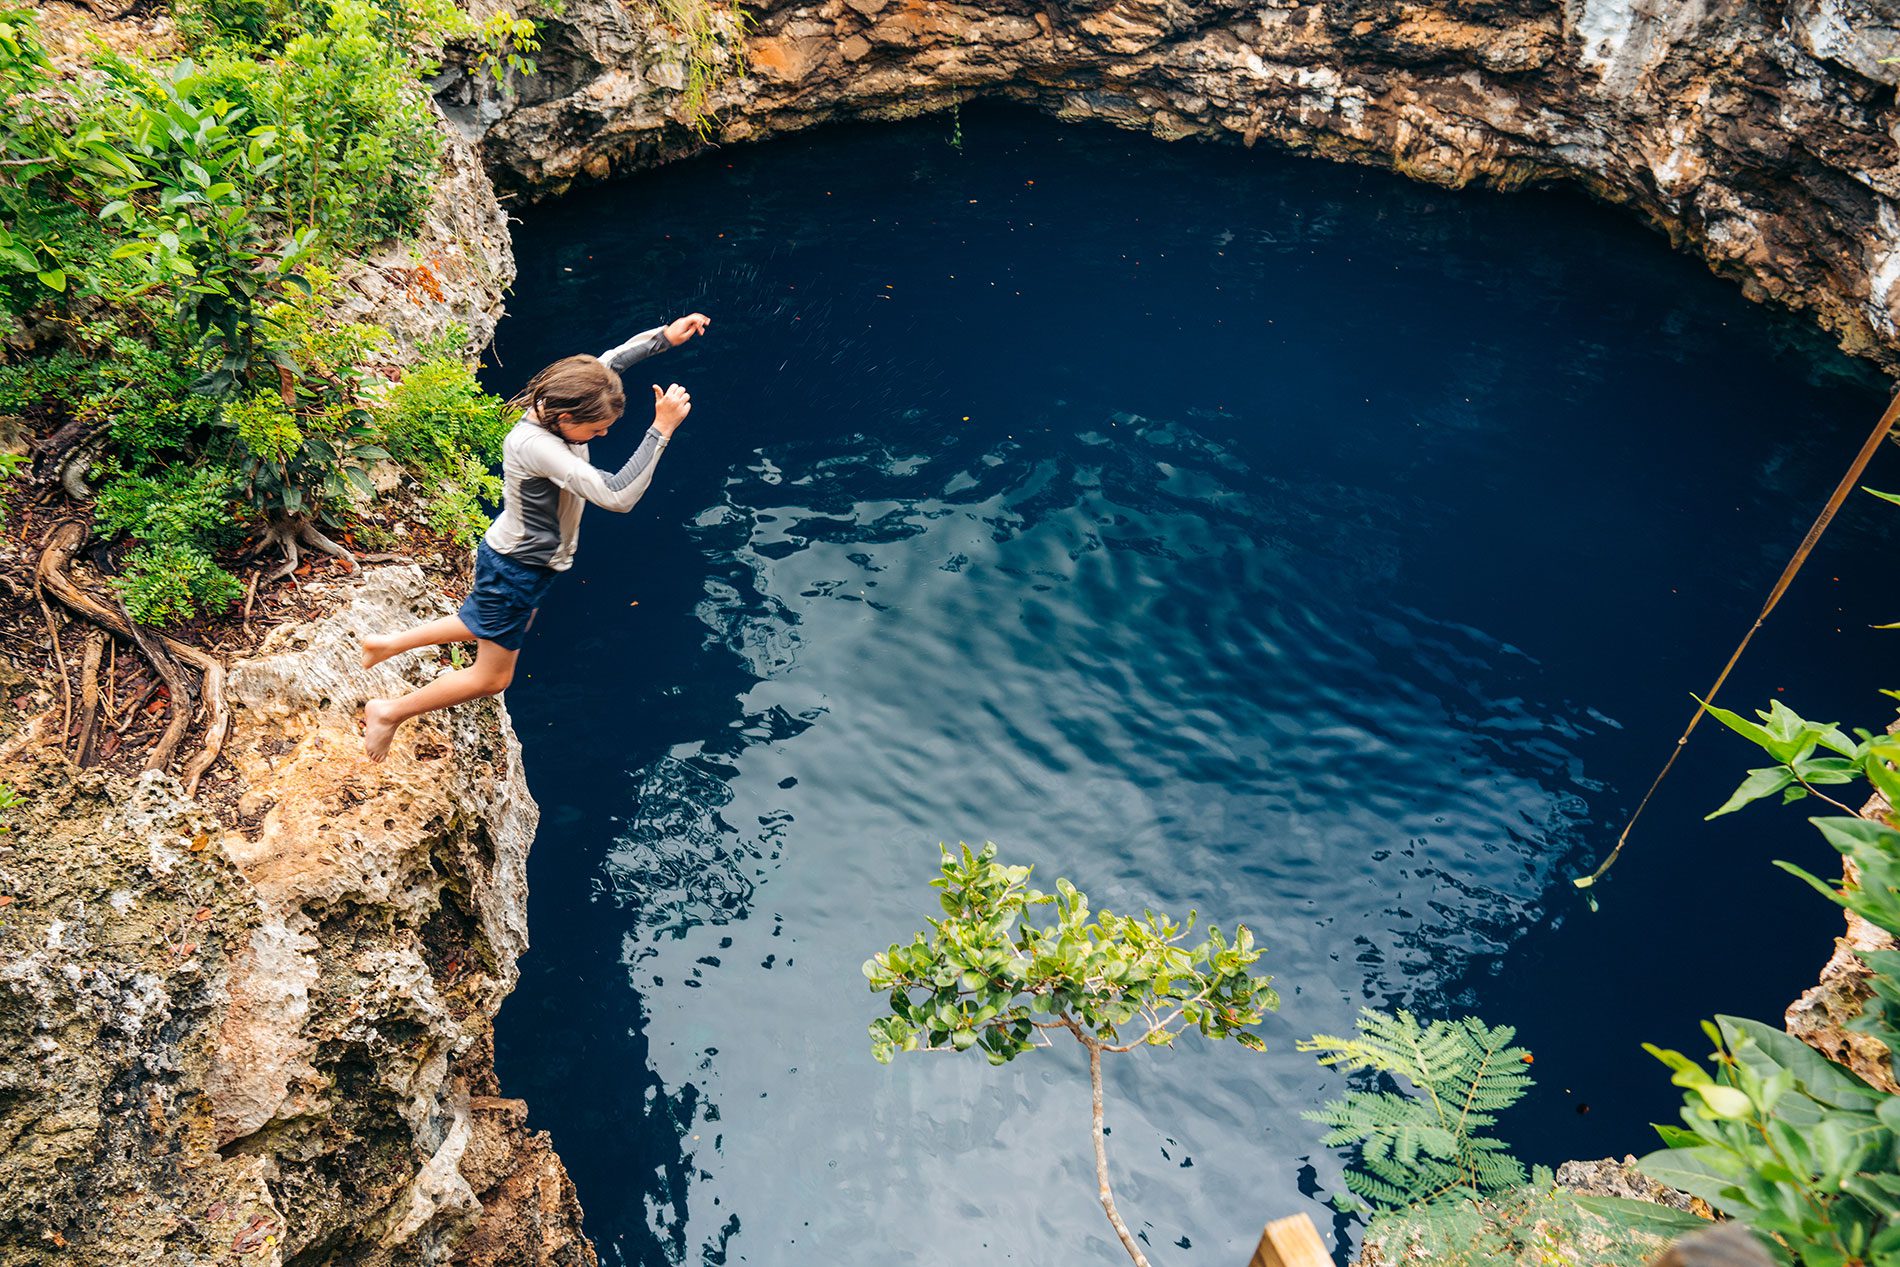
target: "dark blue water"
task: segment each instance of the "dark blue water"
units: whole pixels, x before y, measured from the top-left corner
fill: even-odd
[[[571,1169],[609,1263],[1113,1263],[1123,1258],[1091,1196],[1085,1068],[1072,1051],[1036,1052],[1004,1069],[944,1055],[871,1062],[861,959],[922,925],[939,841],[988,841],[1116,907],[1190,908],[1257,929],[1285,999],[1263,1056],[1195,1041],[1111,1061],[1108,1118],[1121,1205],[1164,1262],[1244,1263],[1262,1223],[1338,1188],[1339,1164],[1298,1114],[1342,1087],[1291,1046],[1376,1004],[1512,1021],[1535,1052],[1540,1088],[1504,1125],[1529,1160],[1646,1151],[1677,1097],[1641,1040],[1700,1050],[1695,1020],[1719,1010],[1773,1018],[1816,973],[1839,917],[1768,861],[1834,862],[1798,812],[1765,808],[1705,825],[1750,754],[1712,724],[1700,732],[1589,914],[1566,881],[1604,851],[1884,402],[1877,382],[1792,318],[1760,308],[1622,217],[1566,194],[1451,194],[1358,169],[966,110],[959,153],[941,121],[846,129],[731,151],[521,213],[519,283],[489,382],[510,391],[541,365],[697,307],[715,317],[711,337],[633,371],[634,413],[595,455],[610,467],[639,439],[648,380],[686,382],[696,405],[643,504],[625,518],[590,511],[578,563],[543,609],[510,697],[545,820],[531,863],[533,951],[497,1029],[502,1084],[528,1099]],[[1875,723],[1891,639],[1866,627],[1900,617],[1882,552],[1893,509],[1857,496],[1730,684],[1731,705],[1779,697],[1824,720]],[[1891,453],[1868,482],[1900,483]]]

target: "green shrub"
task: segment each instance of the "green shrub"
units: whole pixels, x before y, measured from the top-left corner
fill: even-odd
[[[287,4],[280,0],[201,0],[186,7],[180,21],[200,46],[206,86],[245,111],[253,125],[272,128],[285,161],[275,190],[281,212],[291,225],[321,229],[328,252],[336,252],[415,232],[428,203],[441,139],[422,76],[431,68],[417,55],[418,46],[473,29],[465,15],[444,0],[328,0],[324,3]]]
[[[501,481],[484,467],[472,461],[464,461],[458,474],[437,476],[424,486],[429,522],[434,529],[460,545],[472,547],[492,522],[485,508],[499,501],[502,490]]]
[[[174,465],[153,476],[123,475],[103,487],[93,506],[95,531],[109,539],[124,535],[139,543],[114,581],[134,618],[144,624],[163,625],[221,609],[242,591],[238,581],[214,562],[211,552],[234,543],[240,532],[233,512],[237,477],[226,467]]]
[[[291,36],[270,60],[259,61],[246,49],[222,49],[208,57],[203,73],[207,88],[242,108],[253,125],[273,128],[284,162],[276,188],[282,213],[291,224],[320,229],[331,252],[414,233],[428,203],[441,137],[410,53],[387,38],[388,8],[362,0],[333,0],[323,22]]]
[[[277,52],[298,35],[320,33],[330,20],[334,5],[323,0],[178,0],[172,7],[178,31],[193,51],[221,48],[265,55]],[[418,70],[432,74],[433,63],[419,55],[418,50],[433,48],[446,38],[471,34],[475,25],[454,0],[375,0],[372,31],[396,51],[408,55]]]
[[[456,358],[440,356],[410,368],[384,399],[379,418],[389,452],[412,469],[424,487],[431,525],[460,544],[471,545],[490,522],[482,504],[499,502],[503,487],[489,467],[499,460],[501,445],[510,425],[503,401],[482,389],[469,365]]]
[[[262,392],[226,409],[221,425],[231,433],[227,460],[239,473],[241,489],[254,512],[273,527],[309,517],[335,523],[353,495],[370,495],[374,490],[367,474],[368,463],[389,456],[376,442],[370,413],[351,401],[301,403],[294,414],[274,393]]]
[[[220,424],[233,431],[238,442],[248,454],[263,463],[280,466],[288,463],[302,446],[304,435],[295,417],[276,389],[267,389],[225,404]]]
[[[174,466],[154,477],[126,475],[103,487],[93,506],[95,530],[107,539],[122,534],[147,544],[181,544],[208,551],[233,544],[239,532],[233,512],[236,476],[224,467]]]
[[[1673,1072],[1670,1080],[1685,1091],[1680,1127],[1658,1127],[1667,1147],[1641,1159],[1640,1168],[1652,1178],[1697,1196],[1754,1231],[1779,1258],[1819,1267],[1900,1262],[1900,1100],[1778,1028],[1742,1018],[1720,1016],[1702,1026],[1713,1047],[1706,1064],[1676,1051],[1644,1045]],[[1890,934],[1900,935],[1900,833],[1887,821],[1892,811],[1859,813],[1849,804],[1866,796],[1864,785],[1834,794],[1823,790],[1867,783],[1892,806],[1900,803],[1900,740],[1888,733],[1810,721],[1776,699],[1753,720],[1713,706],[1708,714],[1767,753],[1773,764],[1752,770],[1713,818],[1769,797],[1825,801],[1843,814],[1810,820],[1847,862],[1838,881],[1824,881],[1789,863],[1777,863],[1847,910]],[[1886,1052],[1890,1077],[1900,1048],[1900,950],[1860,950],[1872,998],[1846,1028],[1876,1038]]]
[[[201,612],[218,613],[242,595],[243,585],[208,555],[188,545],[174,543],[142,546],[128,557],[124,572],[113,580],[133,618],[141,624],[161,626],[188,619]]]
[[[889,1013],[869,1023],[872,1058],[887,1065],[902,1051],[980,1052],[992,1065],[1003,1065],[1066,1032],[1086,1050],[1089,1064],[1098,1197],[1119,1239],[1137,1267],[1148,1261],[1114,1205],[1107,1166],[1102,1057],[1146,1047],[1169,1047],[1189,1029],[1210,1040],[1230,1038],[1252,1051],[1265,1048],[1254,1028],[1279,1004],[1269,979],[1252,971],[1262,954],[1245,925],[1236,925],[1231,941],[1212,925],[1198,944],[1187,944],[1198,918],[1191,912],[1185,925],[1147,910],[1139,918],[1090,908],[1089,898],[1063,877],[1049,894],[1028,886],[1033,868],[998,863],[993,843],[979,851],[944,849],[935,886],[943,918],[927,917],[928,929],[865,960],[862,969],[872,990],[887,994]]]
[[[147,471],[178,460],[188,451],[202,446],[219,414],[219,402],[190,391],[201,370],[182,334],[169,329],[155,346],[127,336],[116,338],[88,365],[84,411],[105,419],[118,464],[127,471]]]
[[[60,349],[47,355],[29,357],[13,363],[0,365],[0,414],[16,416],[26,415],[50,406],[62,412],[74,412],[84,398],[90,366],[89,359],[70,349]]]
[[[315,243],[315,229],[303,228],[285,236],[278,220],[284,150],[275,128],[254,125],[247,107],[232,102],[192,61],[181,61],[157,73],[116,54],[99,58],[121,133],[114,148],[129,177],[110,188],[112,199],[100,211],[100,219],[116,225],[127,241],[112,254],[141,264],[144,286],[163,289],[173,298],[179,325],[216,354],[216,363],[191,386],[216,397],[247,384],[260,361],[281,359],[260,324],[263,309],[287,288],[309,289],[296,269]]]
[[[75,196],[108,175],[127,175],[117,164],[111,129],[100,120],[87,118],[70,97],[53,89],[57,77],[39,37],[36,12],[26,9],[0,8],[0,159],[6,163],[5,179],[0,179],[0,279],[6,279],[8,307],[17,311],[39,299],[64,293],[81,269],[83,251],[75,251],[69,237],[89,217],[75,214]]]
[[[100,49],[92,76],[58,75],[40,43],[33,11],[0,8],[0,308],[62,333],[67,347],[0,368],[0,410],[43,422],[92,424],[84,451],[103,487],[95,513],[97,532],[136,544],[118,583],[141,616],[168,621],[225,601],[234,583],[212,560],[245,523],[264,531],[266,545],[311,540],[312,519],[333,523],[372,490],[367,465],[385,457],[364,366],[385,332],[336,318],[330,265],[366,244],[415,230],[432,194],[441,137],[424,80],[445,39],[474,37],[478,26],[451,0],[180,0],[174,13],[190,56],[153,65]],[[429,517],[441,532],[467,541],[486,524],[480,502],[500,494],[489,468],[504,430],[499,406],[443,346],[420,367],[387,416],[430,497]],[[527,25],[510,20],[497,56],[526,49]]]
[[[488,462],[499,461],[501,445],[511,425],[501,399],[484,391],[471,368],[458,359],[439,357],[410,367],[386,395],[380,414],[387,445],[397,459],[426,467],[441,464],[451,465],[466,455]]]
[[[379,327],[356,323],[328,324],[323,320],[331,283],[322,269],[312,269],[310,294],[298,293],[268,307],[262,322],[282,358],[274,384],[226,403],[217,424],[223,443],[210,445],[212,456],[237,472],[238,485],[251,510],[273,530],[307,517],[335,523],[353,497],[373,494],[367,464],[390,456],[377,442],[376,419],[362,399],[366,375],[362,364],[387,334]]]

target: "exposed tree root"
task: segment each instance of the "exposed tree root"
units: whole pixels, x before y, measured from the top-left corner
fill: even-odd
[[[203,692],[208,715],[204,746],[183,768],[182,779],[187,795],[194,796],[203,776],[217,760],[230,727],[230,718],[225,696],[225,669],[222,663],[209,655],[201,655],[198,664],[202,672]]]
[[[36,574],[34,592],[49,632],[54,668],[59,678],[62,701],[62,719],[61,740],[62,745],[70,731],[72,716],[72,702],[70,681],[66,670],[57,620],[46,598],[41,584]]]
[[[114,726],[118,720],[116,693],[116,648],[118,644],[116,639],[108,637],[106,641],[107,659],[104,669],[103,687],[101,699],[103,725]]]
[[[94,493],[86,481],[85,477],[93,457],[103,444],[99,437],[92,437],[74,446],[59,458],[56,465],[57,478],[63,490],[77,504],[83,506],[94,500]]]
[[[262,573],[253,572],[247,591],[242,613],[242,626],[244,637],[249,640],[251,634],[251,622],[253,609]]]
[[[93,629],[87,639],[81,667],[81,699],[76,740],[76,762],[83,769],[94,764],[96,739],[99,726],[100,695],[99,680],[104,647],[108,639],[103,630]]]
[[[194,795],[201,777],[217,759],[229,729],[230,715],[224,696],[224,667],[218,660],[193,646],[141,629],[121,607],[115,611],[81,589],[66,572],[86,535],[85,525],[70,521],[55,528],[42,552],[36,572],[37,584],[67,609],[107,631],[134,642],[171,693],[172,719],[146,762],[147,771],[167,768],[196,711],[189,681],[177,662],[188,663],[202,673],[207,721],[204,746],[186,763],[181,777],[188,795]]]
[[[300,562],[299,547],[294,533],[282,532],[273,528],[266,538],[265,546],[276,545],[283,549],[284,559],[280,566],[266,576],[264,580],[272,583],[284,579],[292,578]]]
[[[252,558],[261,555],[273,547],[281,549],[284,554],[283,564],[263,578],[267,584],[292,576],[301,562],[300,545],[309,547],[325,555],[341,559],[352,573],[358,570],[358,561],[352,552],[326,536],[308,519],[300,519],[270,525],[264,536],[250,552]]]
[[[144,770],[149,771],[166,771],[196,712],[196,702],[188,679],[172,657],[132,621],[120,599],[117,613],[98,604],[74,586],[74,598],[99,610],[97,614],[68,600],[65,595],[58,595],[77,611],[97,621],[100,614],[109,617],[119,626],[114,632],[121,632],[132,639],[145,659],[151,663],[163,681],[170,695],[171,713],[167,726],[147,758]]]

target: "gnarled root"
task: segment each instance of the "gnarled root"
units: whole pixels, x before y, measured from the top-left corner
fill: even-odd
[[[307,546],[325,555],[341,559],[352,573],[358,569],[357,559],[349,550],[327,537],[309,520],[300,518],[293,521],[272,524],[251,552],[253,558],[276,546],[284,552],[284,561],[263,579],[268,583],[291,577],[301,562],[300,546]]]
[[[230,726],[230,718],[224,690],[225,669],[221,662],[210,656],[201,654],[197,662],[202,674],[202,692],[208,714],[205,742],[198,753],[186,764],[182,772],[182,779],[187,795],[195,795],[202,777],[218,759]]]
[[[95,743],[98,734],[100,700],[99,677],[107,635],[101,630],[93,629],[86,642],[81,671],[81,700],[76,741],[76,762],[83,768],[94,765]]]
[[[168,689],[172,704],[171,718],[165,730],[147,758],[144,769],[149,772],[166,770],[196,713],[196,704],[189,681],[162,645],[156,645],[131,618],[120,599],[116,613],[100,607],[103,613],[114,618],[120,627],[114,630],[131,638],[143,656],[153,665]],[[81,611],[90,618],[97,619],[91,611]]]
[[[121,607],[115,611],[81,589],[66,572],[86,536],[86,526],[72,521],[55,528],[42,552],[35,574],[41,589],[76,615],[135,644],[170,691],[174,716],[145,764],[148,771],[167,768],[196,711],[190,684],[177,662],[187,663],[202,673],[207,721],[204,746],[184,767],[183,780],[187,794],[193,796],[204,773],[216,761],[229,730],[230,716],[224,696],[224,667],[217,659],[190,645],[141,629]]]
[[[329,538],[308,521],[304,521],[298,529],[300,539],[307,545],[326,555],[343,560],[348,570],[354,572],[358,570],[357,559],[351,551]]]
[[[56,463],[57,480],[72,502],[83,506],[94,500],[94,493],[86,481],[86,475],[94,457],[104,444],[101,437],[94,436],[83,440],[60,456]]]

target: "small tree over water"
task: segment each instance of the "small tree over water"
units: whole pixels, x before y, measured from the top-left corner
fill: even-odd
[[[1032,867],[998,864],[994,844],[944,852],[940,876],[932,880],[944,915],[905,945],[895,943],[862,966],[873,990],[888,993],[891,1013],[869,1025],[874,1058],[888,1064],[899,1051],[981,1051],[993,1065],[1002,1065],[1033,1048],[1053,1046],[1051,1032],[1067,1032],[1088,1052],[1098,1199],[1125,1249],[1140,1267],[1149,1265],[1116,1208],[1109,1180],[1105,1142],[1102,1056],[1146,1046],[1166,1047],[1191,1026],[1209,1039],[1231,1038],[1252,1050],[1264,1050],[1264,1041],[1252,1030],[1279,1001],[1268,979],[1249,972],[1261,955],[1248,928],[1237,924],[1231,940],[1211,925],[1199,945],[1185,945],[1198,919],[1191,911],[1185,925],[1146,910],[1138,917],[1091,911],[1087,897],[1066,879],[1057,879],[1053,895],[1028,887]],[[1054,919],[1044,923],[1031,919],[1037,907],[1052,907]]]

